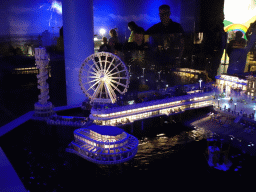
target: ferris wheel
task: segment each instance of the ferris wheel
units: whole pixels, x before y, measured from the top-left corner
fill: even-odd
[[[79,72],[79,83],[83,91],[86,95],[92,102],[103,103],[115,103],[117,99],[117,94],[123,94],[127,91],[129,83],[129,73],[125,64],[121,60],[120,58],[115,55],[111,53],[104,52],[100,52],[91,55],[84,60],[86,61],[83,62]]]

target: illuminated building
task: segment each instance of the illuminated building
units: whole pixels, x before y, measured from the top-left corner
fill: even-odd
[[[221,92],[225,91],[228,95],[231,91],[231,89],[239,89],[244,91],[247,90],[247,80],[243,78],[237,76],[225,75],[219,75],[221,76],[216,76],[216,84],[221,90]]]
[[[69,152],[76,154],[91,162],[99,164],[115,164],[122,163],[131,159],[136,155],[138,146],[138,139],[131,135],[125,132],[120,128],[109,126],[103,126],[93,125],[87,128],[81,128],[74,131],[74,136],[75,140],[69,145],[69,148],[65,149]]]
[[[93,108],[91,111],[90,119],[94,120],[95,124],[105,125],[109,125],[124,124],[133,122],[136,120],[145,119],[151,117],[155,117],[163,115],[170,115],[176,113],[182,112],[189,109],[198,108],[204,107],[212,105],[212,91],[207,93],[199,93],[191,95],[187,95],[159,100],[140,103],[131,105],[115,107],[116,108],[101,109],[97,109]]]
[[[14,71],[13,69],[12,74],[38,74],[38,68],[36,67],[22,67],[18,68],[14,68]],[[51,68],[48,64],[48,66],[46,66],[47,70],[49,73],[49,77],[51,77]]]
[[[220,88],[221,92],[225,92],[228,94],[230,94],[231,90],[238,89],[242,91],[245,91],[245,94],[249,96],[255,97],[256,88],[255,83],[256,85],[256,77],[252,75],[240,76],[242,77],[227,75],[219,75],[221,76],[216,76],[216,85]]]
[[[252,52],[250,49],[250,52],[248,54],[246,66],[246,69],[248,69],[248,71],[256,71],[256,62],[255,51],[253,50]]]
[[[255,77],[251,75],[247,76],[247,87],[246,94],[249,96],[255,97],[256,87],[255,82],[256,84],[256,77]]]
[[[187,68],[177,68],[175,72],[173,73],[180,78],[181,82],[186,83],[193,83],[198,82],[199,78],[203,76],[207,77],[206,71],[202,70],[193,69]],[[207,79],[203,79],[204,81]]]
[[[13,70],[12,74],[38,74],[38,68],[36,67],[23,67],[25,68],[20,67],[22,68],[14,68],[14,72]]]

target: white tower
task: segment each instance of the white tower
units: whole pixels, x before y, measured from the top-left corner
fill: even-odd
[[[38,102],[34,104],[35,110],[35,116],[42,117],[46,117],[51,116],[54,112],[52,103],[47,100],[51,97],[49,97],[49,86],[47,82],[46,81],[48,78],[48,73],[46,67],[47,67],[49,62],[49,58],[45,48],[35,48],[35,59],[37,67],[39,70],[39,74],[37,75],[38,81],[38,89],[40,89],[40,94],[38,97]]]

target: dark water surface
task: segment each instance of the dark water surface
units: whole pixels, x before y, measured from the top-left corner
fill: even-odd
[[[219,179],[224,179],[227,177],[234,179],[240,179],[245,176],[249,169],[239,169],[239,171],[234,171],[238,165],[242,166],[246,161],[246,155],[240,153],[236,150],[230,150],[230,155],[238,155],[234,160],[237,165],[230,168],[232,169],[226,172],[212,169],[208,166],[205,154],[207,150],[207,142],[203,133],[199,131],[193,130],[179,123],[168,123],[170,119],[161,119],[165,117],[161,117],[144,121],[144,125],[142,130],[141,122],[136,122],[133,127],[123,127],[125,131],[131,133],[139,139],[139,143],[137,155],[131,161],[118,165],[106,166],[93,164],[80,157],[65,151],[65,149],[73,139],[73,134],[74,128],[70,127],[50,126],[43,122],[39,122],[31,120],[23,124],[2,137],[0,144],[26,188],[31,191],[69,191],[86,188],[96,182],[99,188],[106,186],[119,184],[131,186],[135,185],[147,188],[158,185],[162,186],[175,185],[179,183],[197,182],[210,183]],[[148,122],[152,126],[145,126]]]

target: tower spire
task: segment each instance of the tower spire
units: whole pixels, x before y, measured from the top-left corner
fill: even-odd
[[[48,101],[50,97],[49,94],[49,85],[46,81],[48,78],[48,72],[46,67],[48,66],[49,61],[49,57],[47,53],[45,48],[35,48],[35,57],[36,65],[39,71],[39,74],[37,75],[38,81],[38,89],[40,89],[40,94],[38,97],[38,102],[34,104],[35,110],[35,116],[40,117],[46,117],[51,116],[54,112],[52,103]]]

